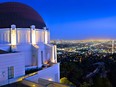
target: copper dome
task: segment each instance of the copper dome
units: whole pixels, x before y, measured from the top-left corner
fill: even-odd
[[[41,16],[32,8],[31,7],[21,3],[17,2],[8,2],[4,3],[0,3],[0,28],[8,28],[13,24],[15,24],[17,28],[28,28],[32,25],[35,25],[37,29],[38,28],[39,28],[41,29],[46,26]]]

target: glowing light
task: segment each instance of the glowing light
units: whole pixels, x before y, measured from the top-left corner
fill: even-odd
[[[16,45],[16,25],[12,24],[14,25],[11,25],[11,45]]]
[[[47,80],[52,81],[54,81],[50,78]]]
[[[16,45],[16,31],[15,30],[11,30],[11,43],[12,45]]]
[[[33,24],[31,27],[32,39],[32,44],[36,44],[36,33],[35,26]]]
[[[46,29],[44,33],[45,35],[45,42],[47,45],[48,41],[48,33]]]
[[[35,87],[35,85],[32,85],[32,87]]]
[[[45,61],[44,64],[48,64],[49,62],[50,61]]]
[[[36,39],[34,38],[36,38],[35,34],[35,30],[32,30],[32,44],[36,44]]]
[[[54,54],[55,56],[54,51],[54,46],[52,46],[52,57],[51,61],[54,63],[55,63],[54,56],[55,58]]]

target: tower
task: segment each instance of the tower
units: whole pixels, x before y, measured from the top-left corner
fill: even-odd
[[[112,55],[114,52],[114,40],[112,40]]]

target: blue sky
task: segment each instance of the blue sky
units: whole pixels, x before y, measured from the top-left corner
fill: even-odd
[[[16,1],[24,3],[29,5],[35,9],[41,15],[45,21],[46,24],[50,30],[51,34],[51,39],[86,39],[107,38],[116,39],[116,0],[0,0],[0,2],[11,1]]]

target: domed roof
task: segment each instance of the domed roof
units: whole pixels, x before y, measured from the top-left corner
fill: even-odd
[[[30,28],[31,25],[35,25],[37,29],[38,28],[39,28],[41,29],[46,26],[41,16],[32,8],[24,4],[17,2],[7,2],[5,3],[0,3],[0,28],[8,28],[13,24],[15,24],[17,28]]]

